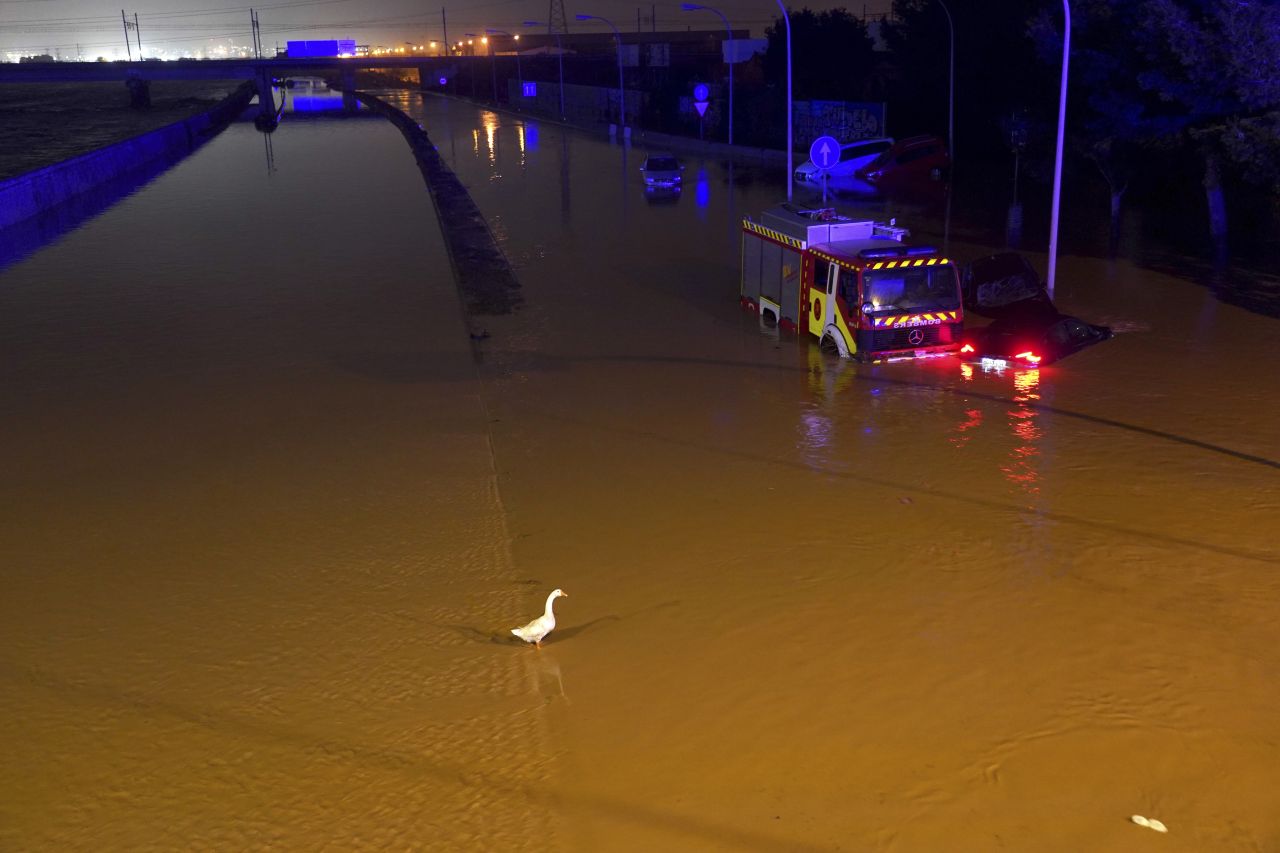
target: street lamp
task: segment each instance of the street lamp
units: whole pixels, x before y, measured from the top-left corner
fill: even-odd
[[[468,55],[473,60],[468,63],[469,71],[469,75],[471,79],[471,94],[472,98],[476,98],[474,60],[475,56],[474,47],[474,38],[477,36],[473,33],[463,33],[467,37]]]
[[[1064,18],[1064,33],[1057,132],[1051,212],[1051,228],[1047,277],[1047,291],[1051,300],[1054,296],[1061,180],[1061,173],[1068,79],[1071,21],[1070,10],[1068,0],[1063,0]]]
[[[517,74],[520,87],[521,97],[523,94],[523,80],[521,66],[519,46],[514,45],[517,68]],[[499,29],[487,28],[486,33],[493,35],[503,35],[512,38],[513,42],[518,42],[521,37],[517,34],[513,34]]]
[[[728,84],[729,88],[729,109],[728,144],[733,146],[733,122],[734,118],[733,99],[733,61],[727,61],[729,68]],[[728,34],[728,40],[733,41],[732,31],[725,15],[715,8],[699,4],[686,2],[681,4],[682,10],[687,11],[706,10],[718,15],[724,23]]]
[[[793,162],[792,67],[791,30],[789,16],[782,0],[776,0],[783,15],[786,31],[787,79],[787,192],[787,199],[791,202],[793,195],[794,169]]]
[[[623,86],[622,44],[621,35],[616,26],[606,18],[594,15],[576,14],[576,19],[582,21],[595,19],[604,22],[613,30],[616,39],[618,64],[619,84],[619,128],[625,127],[625,98]]]
[[[949,119],[948,144],[950,159],[954,165],[955,158],[954,138],[954,129],[954,26],[952,17],[944,0],[938,0],[948,20],[950,37],[949,66]]]
[[[564,98],[564,79],[563,68],[564,70],[563,57],[564,53],[561,42],[561,35],[558,31],[554,33],[556,39],[559,63],[559,87],[560,117],[562,122],[566,121],[566,116]],[[529,27],[539,27],[546,26],[550,29],[549,25],[542,22],[534,21],[524,21],[522,26]]]

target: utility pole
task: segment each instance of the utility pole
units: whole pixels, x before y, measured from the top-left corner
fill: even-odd
[[[134,14],[134,24],[135,34],[137,38],[137,44],[139,51],[139,59],[143,60],[143,54],[140,36],[140,30],[136,11]]]
[[[128,37],[128,33],[129,25],[123,9],[121,10],[122,24],[126,41],[127,56],[130,62],[132,59],[132,51],[130,39]]]
[[[448,56],[451,54],[451,49],[447,31],[447,23],[445,9],[443,6],[441,12],[444,37],[445,55]]]

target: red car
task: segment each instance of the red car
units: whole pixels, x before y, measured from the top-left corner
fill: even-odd
[[[943,179],[949,170],[950,160],[945,141],[936,136],[924,135],[899,140],[871,163],[856,173],[858,177],[877,187],[885,187]]]

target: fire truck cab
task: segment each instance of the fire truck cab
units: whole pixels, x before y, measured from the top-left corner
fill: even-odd
[[[759,313],[761,322],[801,334],[807,333],[842,356],[871,361],[926,357],[954,352],[960,345],[963,318],[959,277],[953,263],[931,246],[907,244],[908,231],[892,222],[859,221],[837,214],[832,208],[810,209],[782,203],[763,212],[759,221],[743,220],[740,299],[744,307]]]

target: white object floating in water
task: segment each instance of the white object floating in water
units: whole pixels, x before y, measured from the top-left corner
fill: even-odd
[[[1168,829],[1162,822],[1156,819],[1150,819],[1140,815],[1131,815],[1130,820],[1135,824],[1146,827],[1158,832],[1167,833]]]
[[[553,630],[556,624],[553,611],[553,603],[556,598],[562,596],[567,597],[567,593],[557,588],[550,593],[546,601],[544,614],[525,625],[517,628],[511,629],[511,633],[525,641],[531,643],[540,648],[540,641]]]

